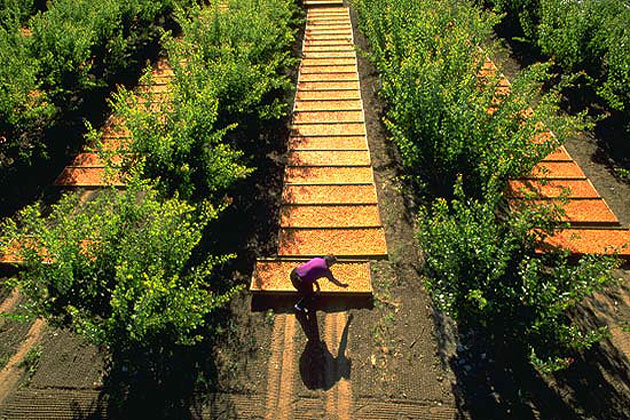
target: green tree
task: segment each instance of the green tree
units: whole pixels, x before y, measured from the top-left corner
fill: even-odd
[[[558,116],[559,90],[542,93],[541,82],[549,79],[548,66],[534,66],[512,82],[508,90],[501,86],[499,77],[478,77],[487,53],[491,55],[492,45],[487,42],[497,18],[473,2],[453,0],[356,0],[361,26],[368,38],[371,49],[369,54],[379,71],[382,82],[381,95],[389,102],[385,121],[393,141],[400,151],[407,178],[412,179],[428,199],[419,216],[419,241],[425,252],[427,286],[438,307],[450,314],[463,326],[485,331],[492,341],[517,349],[543,371],[564,367],[570,351],[588,347],[602,336],[602,331],[581,331],[566,312],[599,287],[610,282],[615,260],[588,256],[573,267],[564,253],[536,254],[536,246],[543,237],[552,233],[562,212],[562,205],[523,205],[516,209],[504,194],[509,181],[528,174],[534,165],[560,144],[569,133],[586,125],[581,117]],[[546,141],[532,141],[547,129],[557,134]],[[535,113],[529,106],[536,102]]]
[[[572,351],[588,348],[604,336],[606,329],[582,330],[567,314],[587,296],[613,282],[612,270],[617,264],[614,258],[584,257],[576,265],[570,261],[568,253],[558,252],[536,255],[535,250],[541,239],[555,231],[554,221],[562,208],[526,206],[518,212],[506,213],[502,208],[503,199],[499,193],[486,200],[467,199],[460,185],[456,185],[455,198],[450,201],[438,199],[428,208],[421,209],[419,239],[424,252],[428,277],[426,283],[437,305],[464,326],[483,329],[490,333],[492,341],[518,350],[542,371],[550,371],[566,367]]]
[[[113,190],[102,191],[84,202],[77,193],[68,194],[52,207],[49,215],[43,215],[41,206],[35,205],[22,210],[17,217],[4,222],[2,238],[4,245],[19,243],[24,266],[14,281],[30,300],[33,312],[57,325],[68,326],[94,343],[118,351],[140,348],[193,344],[201,340],[205,323],[215,310],[225,305],[238,289],[225,282],[213,285],[213,270],[232,256],[207,256],[196,249],[205,226],[218,216],[220,209],[204,203],[196,208],[175,198],[159,202],[156,191],[138,185],[124,192]]]
[[[19,165],[29,161],[35,156],[45,153],[45,147],[40,141],[42,133],[51,123],[57,112],[56,108],[49,101],[46,93],[41,90],[41,81],[38,77],[40,69],[39,61],[32,57],[29,46],[29,41],[16,27],[6,28],[0,26],[0,171],[3,179],[0,184],[4,184],[4,180],[8,173],[14,171]]]
[[[239,180],[244,178],[254,170],[247,165],[252,161],[251,156],[244,156],[243,150],[254,150],[264,124],[276,121],[287,114],[287,105],[283,95],[293,87],[286,70],[297,62],[289,51],[294,39],[293,19],[295,3],[285,0],[243,0],[232,5],[228,13],[222,13],[213,7],[180,9],[176,19],[183,28],[182,39],[166,41],[169,62],[175,71],[169,94],[153,95],[147,92],[138,96],[124,89],[114,96],[113,106],[117,114],[123,117],[134,138],[127,146],[131,152],[124,156],[123,169],[157,181],[158,188],[167,195],[178,192],[182,198],[195,201],[201,198],[216,199]],[[145,77],[149,85],[153,82],[148,71]]]

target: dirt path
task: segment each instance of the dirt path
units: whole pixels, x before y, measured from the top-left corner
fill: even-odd
[[[299,246],[299,231],[288,234],[286,229],[281,230],[280,238],[292,236],[289,240],[281,240],[278,253],[299,257],[333,252],[339,256],[365,255],[365,250],[352,243],[341,244],[343,248],[333,249],[335,230],[344,228],[360,232],[363,227],[361,217],[352,221],[342,212],[356,210],[355,203],[345,200],[322,207],[319,200],[327,201],[322,195],[314,203],[294,205],[300,198],[298,192],[310,195],[317,189],[334,187],[350,192],[358,180],[354,174],[369,169],[368,176],[361,179],[365,187],[374,189],[369,160],[355,54],[352,44],[352,33],[349,11],[346,7],[308,7],[307,23],[294,110],[289,162],[287,169],[285,192],[286,202],[281,225],[293,228],[306,227],[316,231],[321,240],[330,237],[327,251],[312,250],[308,244]],[[344,352],[347,345],[346,312],[325,314],[323,342],[320,340],[316,314],[301,315],[300,323],[305,329],[314,328],[309,334],[307,347],[324,356],[312,375],[323,375],[323,381],[315,381],[324,388],[323,404],[296,393],[296,364],[304,375],[302,357],[298,360],[296,349],[297,318],[293,313],[275,316],[270,357],[268,364],[266,418],[289,419],[297,417],[322,416],[333,419],[349,419],[352,405],[352,388],[347,378],[342,378],[340,352]],[[363,207],[366,227],[375,227],[385,242],[376,204]],[[303,225],[311,221],[300,216],[311,207],[318,210],[313,214],[331,213],[331,218],[316,219],[314,224]],[[328,349],[326,343],[337,343],[345,331],[345,345]],[[288,195],[289,188],[302,188]],[[338,144],[345,139],[345,149]],[[291,175],[297,170],[302,172],[298,175]],[[336,353],[336,358],[326,357]]]
[[[278,408],[279,391],[278,387],[280,382],[281,364],[282,347],[284,343],[283,337],[284,325],[286,317],[277,317],[274,321],[274,325],[270,350],[271,350],[271,356],[268,363],[267,384],[266,413],[265,420],[274,420],[274,411]]]
[[[338,384],[326,393],[327,403],[326,409],[327,418],[335,418],[335,414],[339,420],[346,420],[351,418],[352,398],[352,389],[350,380],[344,375],[344,371],[349,367],[347,362],[348,357],[344,343],[343,336],[347,320],[348,320],[346,312],[327,314],[325,328],[325,343],[333,343],[332,354],[337,354],[334,365],[329,365],[328,374],[333,378],[339,378]]]
[[[282,354],[280,376],[280,381],[276,408],[274,411],[278,420],[287,420],[292,418],[291,414],[293,394],[294,362],[294,338],[296,331],[295,316],[291,315],[284,315],[283,345]]]
[[[17,289],[13,289],[10,293],[10,294],[0,305],[0,313],[7,313],[11,311],[19,300],[19,293]]]
[[[40,340],[45,323],[42,319],[37,319],[32,325],[25,339],[17,351],[9,360],[0,373],[0,405],[2,405],[9,394],[20,380],[22,372],[19,366],[33,346]]]
[[[374,91],[376,75],[359,74],[360,64],[353,45],[356,32],[347,7],[320,7],[308,9],[306,32],[295,107],[284,196],[300,203],[301,209],[326,202],[327,207],[317,208],[315,222],[307,227],[318,231],[317,240],[324,245],[320,250],[297,234],[289,238],[281,229],[279,255],[307,257],[332,252],[341,257],[366,256],[372,248],[358,240],[344,240],[340,249],[332,234],[341,227],[358,230],[369,228],[385,229],[388,243],[396,243],[394,261],[373,262],[371,274],[377,306],[350,308],[351,296],[335,301],[322,298],[318,306],[321,311],[306,315],[293,313],[292,303],[273,319],[265,385],[266,405],[265,418],[324,418],[341,420],[359,418],[454,418],[457,413],[449,381],[451,377],[441,363],[429,301],[422,290],[418,269],[418,257],[413,232],[393,168],[397,165],[390,157],[378,112],[380,108]],[[348,206],[357,206],[359,202],[377,204],[380,212],[376,217],[366,216],[370,208],[355,207],[342,216],[320,217],[325,213]],[[283,212],[282,225],[297,226],[303,219],[291,212]],[[321,193],[321,188],[327,188],[327,195]],[[366,98],[371,104],[364,106]]]
[[[0,407],[6,398],[19,381],[23,373],[20,365],[24,360],[29,351],[40,341],[45,323],[42,319],[37,319],[30,327],[25,338],[21,343],[17,350],[9,359],[0,372]],[[13,289],[10,294],[0,305],[0,313],[6,314],[11,312],[15,307],[20,299],[20,295],[17,289]]]

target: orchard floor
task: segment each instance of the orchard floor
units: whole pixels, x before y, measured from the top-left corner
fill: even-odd
[[[217,394],[209,409],[212,418],[254,417],[277,418],[420,418],[437,419],[456,418],[458,414],[453,389],[455,379],[443,356],[432,304],[422,287],[421,266],[414,234],[415,217],[399,177],[395,150],[387,140],[381,121],[382,106],[376,96],[377,77],[373,68],[359,55],[359,69],[369,145],[376,183],[380,211],[388,242],[389,260],[373,264],[372,278],[375,298],[373,304],[363,308],[356,308],[360,302],[350,300],[320,300],[317,315],[317,331],[313,333],[313,325],[294,318],[291,301],[264,302],[275,309],[250,313],[250,298],[245,295],[233,305],[238,316],[236,334],[230,345],[222,347],[221,355],[233,369],[224,380],[224,394]],[[277,331],[272,331],[272,326],[282,329],[293,322],[299,322],[296,335],[279,341]],[[282,413],[268,410],[275,403],[269,399],[278,399],[277,406],[283,408]],[[355,28],[355,43],[361,47],[362,38]],[[322,344],[316,346],[311,334],[318,334]],[[283,364],[284,377],[277,378],[279,364]],[[251,395],[250,401],[244,400],[243,395]]]

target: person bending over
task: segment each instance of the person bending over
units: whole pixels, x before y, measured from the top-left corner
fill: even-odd
[[[335,255],[327,255],[322,258],[316,257],[292,270],[290,276],[292,284],[298,292],[300,296],[299,300],[294,306],[296,311],[306,313],[310,312],[307,305],[312,305],[314,301],[315,293],[313,289],[314,284],[318,294],[321,290],[317,280],[324,277],[333,283],[340,287],[348,287],[348,283],[342,283],[335,279],[330,268],[336,261]]]

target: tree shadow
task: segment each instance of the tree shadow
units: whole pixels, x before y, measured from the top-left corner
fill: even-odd
[[[346,295],[320,296],[314,304],[314,309],[325,311],[326,313],[343,312],[349,309],[372,309],[374,305],[373,295]],[[251,307],[251,312],[264,312],[270,310],[276,313],[295,313],[294,305],[298,298],[297,293],[285,293],[281,294],[252,294]]]
[[[157,340],[130,348],[112,350],[107,365],[103,391],[103,396],[107,402],[107,418],[118,419],[136,419],[140,418],[163,419],[194,419],[202,417],[203,408],[214,404],[214,394],[218,388],[219,372],[215,349],[218,337],[215,331],[227,329],[226,322],[229,317],[229,309],[222,309],[207,326],[203,341],[193,345],[182,345],[172,344],[172,340]],[[231,408],[223,402],[222,409],[227,410]]]
[[[72,401],[70,404],[70,410],[72,414],[72,420],[103,420],[109,418],[107,414],[106,407],[106,402],[104,397],[102,393],[97,400],[93,401],[87,406],[83,405],[76,401]]]
[[[453,388],[457,405],[461,412],[466,412],[471,419],[513,418],[526,419],[545,418],[564,419],[575,418],[575,413],[556,392],[552,390],[538,372],[529,364],[521,349],[511,348],[493,342],[493,340],[474,332],[467,331],[464,336],[458,336],[457,352],[446,360],[457,378]]]
[[[590,418],[597,419],[628,419],[630,403],[628,359],[606,339],[590,349],[573,353],[573,361],[568,368],[551,374],[545,374],[536,370],[529,361],[527,350],[517,345],[509,345],[510,340],[502,336],[498,328],[491,327],[484,329],[462,326],[457,327],[454,332],[447,332],[448,324],[436,313],[436,323],[441,331],[439,335],[441,355],[456,376],[453,389],[459,409],[473,419],[504,418],[535,419],[541,418],[558,419]],[[586,310],[581,310],[572,316],[581,327],[593,328],[597,325],[589,325],[597,314]],[[453,352],[443,350],[450,346],[457,346]],[[445,343],[449,336],[454,339],[454,344]]]
[[[296,315],[307,337],[307,343],[300,357],[299,364],[300,375],[305,386],[309,389],[314,390],[316,389],[327,390],[331,389],[341,378],[349,379],[351,374],[352,360],[347,358],[345,354],[348,341],[349,326],[353,318],[352,313],[348,318],[339,344],[337,357],[334,357],[328,348],[327,344],[320,339],[319,329],[316,311],[311,311],[308,315],[300,314]]]

